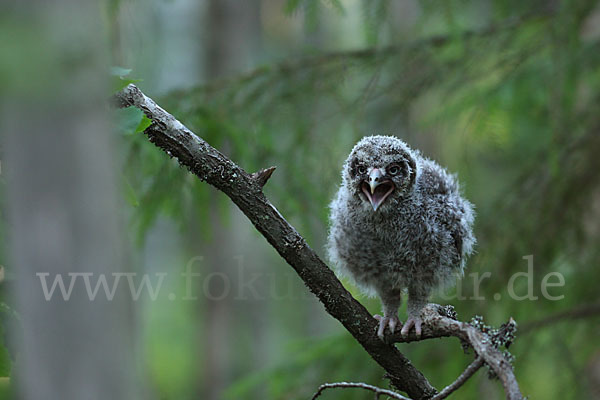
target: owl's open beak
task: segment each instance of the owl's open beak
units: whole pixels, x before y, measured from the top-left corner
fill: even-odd
[[[394,190],[394,184],[389,180],[383,180],[383,175],[379,169],[375,168],[370,172],[368,182],[363,180],[361,187],[363,192],[372,205],[374,211],[376,211],[385,200]]]

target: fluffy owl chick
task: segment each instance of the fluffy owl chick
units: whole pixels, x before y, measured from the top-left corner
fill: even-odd
[[[466,258],[472,251],[475,241],[472,231],[474,215],[473,206],[461,196],[456,178],[437,164],[411,149],[400,139],[389,136],[370,136],[358,141],[343,166],[341,186],[330,206],[330,231],[328,241],[329,256],[340,272],[348,276],[368,294],[380,296],[384,316],[374,316],[379,322],[378,334],[382,339],[387,326],[392,333],[399,323],[398,314],[402,294],[408,292],[408,318],[401,331],[406,336],[414,325],[417,336],[421,334],[421,312],[434,288],[453,282],[462,273]]]

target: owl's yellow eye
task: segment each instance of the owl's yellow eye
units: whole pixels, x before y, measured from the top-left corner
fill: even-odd
[[[361,165],[357,167],[357,172],[362,175],[362,174],[366,174],[367,172],[367,168],[365,166]]]
[[[400,171],[400,170],[399,166],[395,165],[393,165],[388,168],[388,173],[393,176],[398,174]]]

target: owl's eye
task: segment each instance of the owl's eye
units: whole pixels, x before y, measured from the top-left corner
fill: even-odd
[[[400,167],[397,165],[393,165],[389,167],[387,171],[389,174],[393,176],[398,174],[400,171]]]
[[[357,172],[362,175],[367,173],[367,168],[363,165],[359,165],[357,168]]]

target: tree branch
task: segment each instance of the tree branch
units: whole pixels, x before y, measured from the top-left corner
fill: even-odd
[[[555,6],[550,5],[544,8],[537,9],[520,16],[511,17],[499,22],[493,23],[482,29],[469,29],[457,34],[445,35],[437,35],[430,37],[416,40],[412,42],[390,45],[382,47],[371,47],[360,49],[337,51],[295,59],[282,61],[273,65],[261,66],[241,76],[223,78],[197,87],[194,91],[214,92],[236,84],[244,84],[266,75],[275,73],[285,75],[293,74],[308,69],[321,67],[330,63],[339,62],[347,63],[354,60],[369,60],[377,58],[383,59],[411,50],[429,48],[436,49],[444,46],[458,39],[465,40],[473,38],[485,38],[501,32],[514,30],[523,24],[532,20],[552,18],[556,13]],[[177,96],[181,95],[181,91],[177,90],[171,93]]]
[[[363,383],[343,382],[339,382],[337,383],[327,383],[320,386],[314,395],[311,400],[315,400],[321,395],[324,390],[331,388],[362,388],[375,392],[375,398],[378,399],[380,395],[385,395],[395,399],[406,400],[411,400],[395,392],[385,389]],[[461,386],[485,364],[482,357],[477,356],[476,358],[454,382],[446,387],[439,393],[430,400],[442,400],[448,397],[453,392],[457,390]]]
[[[527,333],[533,330],[545,327],[552,324],[567,320],[579,319],[600,316],[600,302],[597,303],[587,304],[571,309],[555,313],[544,318],[524,323],[520,330],[521,333]]]
[[[501,381],[505,391],[507,399],[518,399],[522,398],[511,364],[497,347],[497,343],[492,335],[483,332],[474,325],[456,320],[452,310],[436,304],[428,304],[422,312],[426,324],[423,329],[420,339],[412,330],[408,337],[404,337],[398,333],[391,335],[388,340],[396,343],[409,342],[426,339],[453,336],[458,338],[462,341],[468,343],[498,377]],[[516,329],[516,322],[511,318],[505,327],[510,327],[511,333]],[[504,333],[500,329],[499,336]]]
[[[438,392],[427,380],[395,346],[393,342],[408,342],[418,340],[414,335],[405,340],[398,335],[392,335],[385,343],[376,336],[377,322],[365,308],[343,286],[334,274],[309,246],[304,239],[281,215],[263,194],[262,188],[273,169],[262,170],[254,174],[249,174],[192,132],[133,85],[129,85],[114,96],[114,101],[119,108],[134,106],[142,110],[152,123],[144,132],[152,142],[200,178],[226,194],[240,209],[274,248],[298,274],[305,284],[320,299],[328,313],[339,321],[385,371],[393,386],[406,393],[414,400],[431,398]],[[426,309],[426,323],[422,338],[456,336],[469,343],[501,379],[508,399],[522,399],[510,364],[492,343],[491,337],[472,326],[449,317],[448,308],[430,304]]]
[[[440,400],[444,399],[450,395],[451,393],[455,391],[461,386],[473,375],[484,365],[484,361],[482,357],[478,356],[476,358],[454,382],[446,387],[439,393],[430,400]]]
[[[420,371],[416,369],[406,357],[391,344],[382,342],[375,334],[376,322],[362,304],[355,300],[330,270],[297,232],[281,215],[263,194],[260,173],[253,177],[203,140],[198,137],[177,120],[140,91],[136,86],[130,84],[115,96],[118,107],[134,106],[142,110],[152,123],[144,132],[153,143],[173,157],[177,158],[179,162],[200,178],[225,193],[240,209],[281,256],[293,267],[309,289],[315,294],[324,305],[328,313],[341,322],[377,363],[383,367],[390,377],[392,384],[414,399],[428,399],[437,392]]]
[[[400,400],[412,400],[392,391],[363,383],[347,382],[339,382],[337,383],[329,383],[323,384],[319,387],[317,391],[313,396],[311,400],[315,400],[321,395],[324,390],[331,388],[360,388],[364,389],[369,390],[375,393],[376,397],[374,398],[379,399],[379,395],[384,395]]]
[[[268,180],[272,175],[276,168],[275,166],[271,166],[273,167],[266,168],[252,174],[251,175],[252,178],[262,187],[265,185]]]

